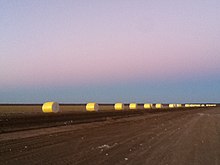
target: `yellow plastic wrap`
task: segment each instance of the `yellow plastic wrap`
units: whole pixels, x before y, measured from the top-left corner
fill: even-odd
[[[144,108],[147,109],[151,109],[152,108],[152,104],[146,103],[145,105],[144,103]]]
[[[130,103],[129,105],[129,109],[133,110],[137,109],[137,104],[135,103]]]
[[[115,110],[124,110],[124,104],[122,103],[116,103],[114,106]]]
[[[97,103],[93,102],[94,103],[88,103],[86,106],[86,110],[89,111],[98,111],[99,109],[99,105]]]
[[[156,104],[155,107],[159,109],[159,108],[163,108],[163,105],[161,104]]]
[[[59,106],[60,105],[56,102],[48,102],[44,103],[42,107],[42,111],[45,113],[56,113],[60,111]]]
[[[173,108],[177,107],[176,104],[169,104],[169,108]]]

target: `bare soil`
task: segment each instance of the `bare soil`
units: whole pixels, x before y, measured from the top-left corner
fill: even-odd
[[[135,114],[127,114],[124,116],[118,114],[111,116],[113,112],[103,113],[102,120],[98,122],[71,123],[65,124],[64,122],[70,121],[70,115],[74,119],[73,114],[67,113],[53,117],[47,116],[45,120],[39,120],[42,122],[35,122],[35,124],[27,124],[46,116],[31,117],[22,115],[19,117],[1,115],[1,127],[2,132],[0,135],[0,164],[88,164],[92,165],[105,164],[147,164],[151,165],[166,164],[173,165],[180,164],[216,165],[220,164],[220,107],[215,108],[204,108],[176,111],[168,111],[153,113],[150,112],[146,113],[139,111]],[[21,124],[21,128],[15,125],[23,119],[26,119],[26,124]],[[13,125],[7,124],[6,119]],[[63,124],[53,124],[58,122]],[[44,122],[44,127],[40,124]],[[4,129],[2,126],[4,122]],[[116,117],[118,115],[122,117]],[[16,120],[12,122],[12,119]]]

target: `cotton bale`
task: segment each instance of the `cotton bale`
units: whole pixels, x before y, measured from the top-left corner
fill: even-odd
[[[137,104],[135,103],[130,103],[129,105],[129,109],[133,110],[137,109]]]
[[[115,103],[114,107],[116,111],[117,110],[124,110],[124,104],[122,103]]]
[[[99,109],[99,105],[97,103],[93,102],[91,103],[87,103],[86,108],[87,111],[98,111]]]
[[[169,108],[175,108],[176,106],[176,104],[169,104]]]
[[[182,104],[177,104],[175,105],[179,108],[182,107]]]
[[[190,104],[185,104],[185,107],[188,107],[186,108],[190,107]]]
[[[159,109],[164,107],[163,106],[163,105],[159,103],[154,106]]]
[[[145,105],[144,103],[144,108],[146,109],[150,109],[154,106],[152,104],[146,103]]]
[[[59,104],[56,102],[47,102],[45,103],[44,103],[42,107],[42,111],[45,113],[56,113],[60,111]]]

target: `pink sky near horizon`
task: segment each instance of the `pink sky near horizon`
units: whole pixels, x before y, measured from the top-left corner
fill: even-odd
[[[88,1],[75,2],[67,1],[58,2],[54,1],[45,1],[34,2],[22,1],[18,2],[14,1],[9,2],[5,1],[0,2],[0,6],[4,9],[0,11],[0,37],[0,47],[1,51],[0,60],[0,86],[4,87],[8,87],[20,85],[62,85],[69,84],[78,85],[84,83],[109,83],[128,81],[134,81],[139,79],[147,81],[149,80],[188,79],[197,75],[204,76],[216,74],[219,75],[220,65],[220,2],[213,0],[206,2],[197,0],[197,3],[190,1],[182,1],[178,2],[168,1],[166,3],[162,1],[142,1],[138,2],[130,1],[107,1],[103,2],[99,1],[92,3]]]

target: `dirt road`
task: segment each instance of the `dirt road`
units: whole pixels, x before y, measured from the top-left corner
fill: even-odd
[[[167,165],[181,164],[216,165],[220,164],[220,108],[208,108],[204,109],[183,111],[152,113],[147,113],[137,116],[127,118],[115,119],[111,119],[104,121],[84,124],[70,125],[47,128],[42,128],[34,130],[19,131],[0,134],[0,164],[88,164],[92,165],[105,164],[143,164],[156,165],[160,164]]]

